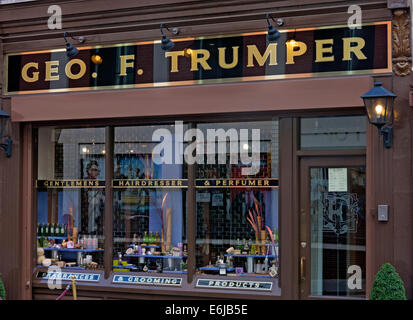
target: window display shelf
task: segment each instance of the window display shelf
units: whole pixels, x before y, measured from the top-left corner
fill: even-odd
[[[148,255],[130,254],[125,254],[124,257],[137,257],[154,258],[159,258],[166,259],[170,258],[175,259],[183,259],[188,257],[186,256],[173,256],[155,255]]]
[[[113,265],[113,269],[128,269],[137,268],[137,266],[135,265],[131,265],[125,266],[121,265],[123,266],[119,265]]]
[[[61,269],[64,269],[79,270],[86,270],[86,267],[78,266],[66,266]],[[42,265],[37,265],[37,268],[46,268]]]
[[[147,245],[142,247],[148,248],[152,248],[159,249],[160,247],[161,246],[153,245]],[[132,244],[128,246],[128,248],[132,248],[135,246]]]
[[[248,255],[244,254],[243,256],[243,254],[237,255],[225,254],[225,257],[238,257],[255,258],[262,258],[260,259],[268,257],[269,259],[276,258],[276,256],[272,255],[264,256],[266,255]]]
[[[71,252],[82,252],[89,253],[98,252],[102,252],[105,250],[103,249],[80,249],[72,248],[74,249],[66,248],[42,248],[45,250],[50,251],[54,251]]]
[[[218,271],[221,269],[217,267],[200,267],[199,270],[206,271]],[[227,272],[234,272],[235,270],[235,268],[226,268]]]
[[[271,278],[273,277],[268,274],[254,274],[242,273],[238,276],[245,277],[256,277],[267,278]]]
[[[39,239],[43,237],[45,237],[49,239],[58,240],[66,240],[67,238],[68,237],[54,236],[37,236],[37,239]]]

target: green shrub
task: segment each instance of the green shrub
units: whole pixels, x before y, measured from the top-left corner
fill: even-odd
[[[404,284],[401,278],[393,266],[389,263],[385,263],[380,269],[377,274],[371,292],[370,296],[370,300],[406,300]]]
[[[6,298],[6,294],[4,285],[2,281],[1,274],[0,272],[0,296],[4,301]]]

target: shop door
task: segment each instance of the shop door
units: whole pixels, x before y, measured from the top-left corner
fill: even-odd
[[[300,163],[301,170],[300,205],[299,275],[300,281],[300,299],[338,298],[365,298],[366,250],[366,196],[366,170],[364,157],[343,157],[339,158],[329,157],[303,158]]]

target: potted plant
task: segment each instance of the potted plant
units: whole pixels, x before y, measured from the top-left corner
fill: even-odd
[[[406,300],[405,289],[404,284],[401,278],[393,266],[389,263],[385,263],[379,270],[376,276],[370,295],[370,300]]]

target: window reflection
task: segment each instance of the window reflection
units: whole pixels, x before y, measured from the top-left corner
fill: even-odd
[[[152,155],[153,149],[158,142],[152,140],[153,132],[158,129],[166,129],[173,133],[174,125],[152,126],[120,127],[115,128],[115,143],[114,178],[116,183],[114,191],[113,226],[114,237],[113,250],[113,271],[185,273],[187,256],[186,225],[186,190],[182,182],[186,177],[186,165],[180,164],[157,164]]]
[[[104,227],[104,216],[105,194],[104,186],[105,160],[102,152],[105,148],[105,132],[103,128],[87,128],[65,129],[46,127],[38,129],[38,143],[37,218],[38,224],[37,228],[38,266],[57,265],[61,267],[87,269],[103,268]]]
[[[210,274],[232,276],[248,276],[277,277],[278,266],[278,184],[272,185],[273,179],[278,183],[278,120],[261,122],[198,124],[198,128],[204,132],[210,129],[222,128],[226,131],[233,127],[237,133],[242,129],[260,129],[259,141],[251,138],[247,141],[242,141],[238,135],[237,141],[239,149],[250,150],[253,143],[259,143],[259,170],[255,174],[247,176],[242,175],[242,168],[246,166],[240,159],[237,163],[231,163],[229,151],[230,139],[225,143],[227,147],[225,164],[218,164],[218,154],[216,164],[208,164],[206,159],[205,164],[197,166],[197,179],[201,181],[207,179],[221,187],[213,188],[197,189],[196,202],[197,221],[196,238],[196,265],[199,274]]]

